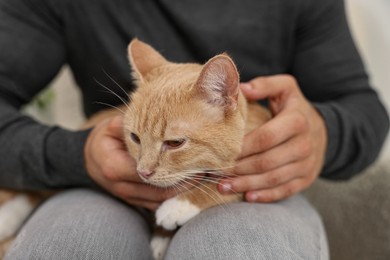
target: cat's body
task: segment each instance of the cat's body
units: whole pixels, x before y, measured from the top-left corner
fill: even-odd
[[[248,103],[239,90],[239,76],[233,61],[225,54],[215,56],[204,65],[194,64],[179,64],[169,62],[151,47],[137,40],[133,40],[129,46],[129,56],[138,88],[130,97],[131,102],[120,109],[124,110],[124,139],[130,154],[137,160],[137,172],[146,183],[161,187],[177,186],[190,182],[194,187],[162,203],[156,212],[156,224],[168,230],[174,230],[202,211],[213,206],[242,200],[242,194],[221,195],[217,190],[217,180],[223,176],[223,171],[232,167],[240,152],[244,134],[267,121],[270,116],[267,110],[254,103]],[[1,237],[2,228],[2,207],[13,200],[20,200],[20,205],[25,204],[24,219],[39,200],[30,201],[27,196],[0,190],[0,241],[9,238],[12,234]],[[169,242],[169,237],[156,235],[151,244],[156,258],[162,259]],[[92,118],[86,125],[91,126],[118,113],[113,111],[103,112]]]
[[[204,210],[213,206],[242,200],[242,194],[221,195],[217,189],[218,179],[222,177],[224,171],[232,168],[240,153],[244,134],[266,122],[270,116],[267,110],[255,103],[247,103],[239,89],[239,76],[233,61],[225,54],[215,56],[204,65],[194,64],[178,64],[169,62],[149,46],[135,39],[129,46],[129,55],[138,89],[131,95],[131,101],[126,109],[124,130],[126,143],[130,154],[137,160],[137,170],[140,176],[145,182],[161,187],[168,187],[192,181],[197,182],[197,186],[162,203],[156,212],[156,223],[166,229],[173,230]],[[163,258],[170,239],[156,236],[151,242],[155,258]]]
[[[0,259],[2,259],[6,251],[10,245],[16,233],[21,226],[27,218],[35,208],[42,200],[46,198],[52,194],[52,192],[19,192],[7,190],[0,190]]]

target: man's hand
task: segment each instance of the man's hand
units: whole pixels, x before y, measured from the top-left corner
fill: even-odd
[[[303,190],[312,184],[319,174],[323,166],[327,142],[326,126],[322,117],[317,111],[306,99],[301,92],[295,79],[288,75],[278,75],[267,77],[258,77],[247,83],[242,83],[241,88],[245,96],[250,100],[258,100],[268,98],[271,112],[273,116],[267,123],[247,134],[244,138],[241,155],[233,171],[235,176],[230,179],[225,179],[220,182],[219,189],[222,193],[237,192],[244,192],[247,201],[256,202],[272,202],[287,198]]]
[[[131,205],[139,206],[154,210],[165,200],[176,195],[176,191],[172,189],[158,189],[142,182],[136,171],[136,162],[127,152],[123,139],[123,126],[122,117],[115,117],[115,118],[101,122],[91,132],[88,138],[84,149],[84,153],[86,168],[90,176],[95,182],[108,191]]]

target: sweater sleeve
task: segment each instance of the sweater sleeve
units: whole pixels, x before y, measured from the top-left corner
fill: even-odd
[[[328,144],[325,165],[321,177],[332,179],[347,179],[362,171],[366,167],[375,160],[382,146],[389,127],[389,120],[386,112],[374,89],[370,87],[369,80],[359,55],[351,37],[345,15],[343,1],[337,0],[326,0],[324,1],[309,1],[300,18],[300,22],[297,32],[296,52],[293,61],[293,67],[292,72],[296,77],[306,97],[312,101],[325,120],[328,134]]]
[[[21,106],[30,101],[38,92],[44,88],[57,73],[65,61],[66,54],[61,32],[60,22],[46,5],[45,1],[25,0],[0,0],[0,122],[0,188],[26,189],[59,188],[74,186],[88,185],[92,184],[83,166],[83,146],[89,131],[72,132],[58,127],[51,127],[43,125],[20,113]]]

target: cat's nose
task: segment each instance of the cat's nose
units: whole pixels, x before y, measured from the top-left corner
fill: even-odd
[[[142,177],[146,179],[150,178],[154,173],[154,171],[148,170],[141,170],[137,172],[139,173],[138,174]]]

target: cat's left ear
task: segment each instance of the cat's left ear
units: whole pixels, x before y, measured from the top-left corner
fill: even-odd
[[[225,111],[234,110],[236,109],[237,105],[239,90],[239,75],[236,67],[232,59],[227,54],[222,54],[214,57],[207,62],[204,66],[197,82],[197,86],[201,91],[202,96],[207,100],[207,102],[213,105],[224,107]]]
[[[133,70],[135,78],[143,82],[147,74],[152,70],[157,67],[164,65],[168,62],[162,55],[149,45],[135,38],[130,43],[128,47],[128,52],[129,60]]]

